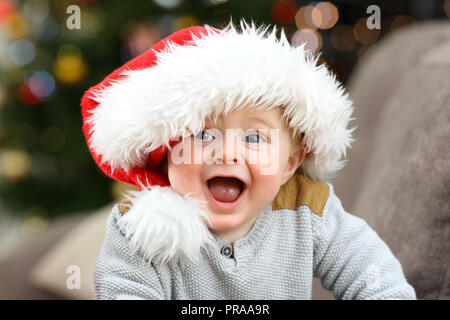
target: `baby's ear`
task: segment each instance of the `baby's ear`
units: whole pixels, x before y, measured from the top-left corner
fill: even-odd
[[[302,145],[297,145],[299,146],[294,147],[289,158],[285,171],[283,175],[283,179],[282,184],[286,183],[293,175],[299,167],[300,167],[307,155],[307,149],[306,147]]]

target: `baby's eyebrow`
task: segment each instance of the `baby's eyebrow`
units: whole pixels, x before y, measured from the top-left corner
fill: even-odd
[[[270,128],[276,128],[276,126],[274,126],[274,124],[267,120],[266,119],[253,116],[251,116],[246,119],[248,120],[253,120],[253,122],[259,122]]]

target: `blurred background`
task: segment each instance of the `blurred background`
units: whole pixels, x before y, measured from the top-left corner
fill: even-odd
[[[324,1],[264,0],[252,1],[230,0],[94,0],[0,0],[0,262],[22,237],[45,230],[54,219],[69,215],[88,212],[117,200],[129,186],[114,181],[103,174],[90,156],[81,128],[80,100],[85,90],[101,81],[105,76],[130,59],[144,52],[159,40],[180,29],[194,25],[208,24],[219,28],[227,25],[231,18],[236,22],[242,17],[259,23],[274,24],[283,28],[293,46],[307,41],[307,48],[321,53],[320,63],[325,63],[345,84],[352,71],[379,42],[382,38],[407,26],[412,27],[425,20],[441,20],[450,18],[450,0],[370,1],[358,0]],[[366,20],[374,13],[366,11],[371,4],[380,7],[380,29],[367,29]],[[79,29],[69,28],[73,11],[67,12],[70,5],[78,5],[81,17]]]

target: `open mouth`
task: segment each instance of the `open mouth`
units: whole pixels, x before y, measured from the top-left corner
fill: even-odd
[[[229,204],[237,202],[241,195],[244,191],[246,187],[245,183],[239,179],[235,177],[226,177],[218,176],[207,180],[207,185],[210,195],[216,202],[221,203],[227,203]]]

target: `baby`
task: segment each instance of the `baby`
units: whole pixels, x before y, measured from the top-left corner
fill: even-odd
[[[206,26],[183,29],[162,40],[142,55],[128,62],[86,92],[82,100],[83,128],[90,151],[99,167],[113,179],[138,186],[140,191],[130,191],[124,200],[114,206],[107,223],[105,240],[95,267],[95,297],[99,299],[310,299],[313,276],[320,278],[324,287],[332,291],[337,299],[416,299],[415,291],[406,281],[400,264],[386,245],[364,221],[346,212],[334,192],[332,184],[326,181],[345,165],[346,148],[350,146],[352,129],[347,128],[353,110],[352,103],[342,87],[323,65],[317,67],[317,58],[303,46],[291,47],[282,30],[280,40],[276,38],[276,27],[269,34],[266,29],[242,22],[240,32],[231,23],[221,30]]]

